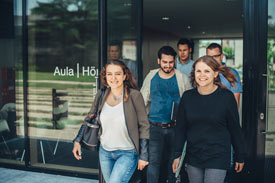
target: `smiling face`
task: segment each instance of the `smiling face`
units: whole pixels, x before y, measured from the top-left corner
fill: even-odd
[[[175,64],[175,60],[174,56],[171,55],[161,54],[161,59],[158,59],[158,63],[160,66],[162,71],[167,74],[171,73],[174,69]]]
[[[107,66],[106,71],[106,79],[107,83],[111,88],[115,89],[123,87],[123,83],[126,78],[126,76],[123,71],[121,67],[122,66],[111,64]]]
[[[198,62],[195,66],[195,80],[198,85],[198,87],[212,87],[214,84],[214,78],[218,76],[218,72],[213,71],[206,63],[202,62]]]

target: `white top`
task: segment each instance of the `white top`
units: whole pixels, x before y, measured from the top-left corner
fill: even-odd
[[[101,144],[105,150],[111,151],[118,150],[130,150],[135,148],[128,134],[124,113],[123,106],[123,102],[121,101],[120,103],[114,106],[110,106],[105,102],[100,115],[100,118],[102,130],[102,135],[100,136],[100,140]]]

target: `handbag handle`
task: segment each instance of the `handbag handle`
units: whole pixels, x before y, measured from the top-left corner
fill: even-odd
[[[106,87],[102,88],[101,88],[100,92],[101,90],[101,93],[98,100],[96,104],[96,106],[94,114],[96,114],[96,116],[98,116],[98,112],[99,104],[101,104],[102,100],[103,97],[105,93]]]

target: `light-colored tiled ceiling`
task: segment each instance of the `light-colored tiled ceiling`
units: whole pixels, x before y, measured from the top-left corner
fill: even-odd
[[[151,29],[159,30],[171,33],[181,37],[198,38],[241,38],[243,33],[243,29],[242,0],[144,0],[144,26],[148,27]],[[163,21],[161,17],[169,17],[169,21]],[[187,27],[190,26],[190,29]]]

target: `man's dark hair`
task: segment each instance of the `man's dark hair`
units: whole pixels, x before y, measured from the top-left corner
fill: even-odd
[[[163,54],[173,56],[175,59],[175,56],[178,54],[176,52],[172,47],[168,46],[164,46],[160,48],[158,52],[158,58],[161,59],[161,55]]]
[[[109,46],[118,46],[121,51],[122,46],[122,42],[118,40],[113,40],[109,42]]]
[[[217,48],[218,48],[221,54],[222,52],[223,54],[222,47],[220,44],[215,43],[212,43],[206,48],[211,50]]]
[[[188,48],[192,48],[192,44],[189,40],[185,38],[181,38],[178,42],[177,44],[177,48],[180,44],[183,45],[187,44],[188,46]]]

